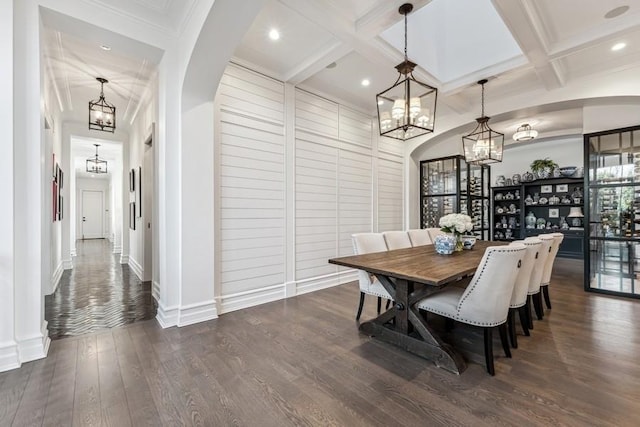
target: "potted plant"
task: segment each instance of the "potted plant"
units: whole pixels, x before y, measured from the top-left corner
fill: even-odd
[[[539,179],[545,179],[550,177],[552,172],[556,168],[558,168],[558,164],[548,158],[543,159],[539,159],[535,160],[531,163],[530,167],[534,175]]]

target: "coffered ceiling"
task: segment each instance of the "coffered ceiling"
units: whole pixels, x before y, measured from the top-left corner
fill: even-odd
[[[470,115],[479,110],[479,89],[475,82],[487,77],[487,114],[500,110],[492,127],[508,134],[521,123],[538,121],[541,134],[553,135],[565,129],[581,129],[582,114],[565,113],[561,120],[548,120],[547,111],[533,110],[511,112],[498,108],[500,100],[525,94],[544,100],[546,93],[585,81],[596,86],[613,79],[622,79],[622,72],[640,68],[640,0],[414,0],[414,10],[408,17],[408,55],[418,64],[415,76],[439,89],[438,115]],[[375,95],[389,87],[397,77],[394,66],[403,60],[404,22],[398,10],[403,0],[269,0],[235,51],[234,60],[282,81],[288,82],[375,114]],[[125,121],[131,118],[162,53],[159,49],[102,30],[97,26],[43,10],[46,66],[53,75],[61,104],[67,109],[85,112],[87,101],[95,97],[99,89],[95,77],[102,75],[112,82],[104,89],[108,100],[116,103]],[[73,0],[104,10],[109,9],[159,29],[171,36],[179,35],[199,0]],[[621,86],[639,87],[638,78],[616,82]],[[272,29],[278,30],[280,37],[275,42],[267,36]],[[627,43],[624,49],[612,52],[611,47],[618,42]],[[100,44],[110,44],[111,52],[101,51]],[[573,104],[567,111],[580,111]],[[368,87],[360,84],[365,78],[369,81]]]

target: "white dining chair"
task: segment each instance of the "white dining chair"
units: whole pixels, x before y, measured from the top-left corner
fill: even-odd
[[[552,245],[551,250],[545,264],[544,270],[541,281],[541,291],[545,302],[548,309],[551,309],[551,305],[549,293],[549,286],[555,260],[564,237],[563,233],[558,232],[549,234],[555,238]]]
[[[408,233],[405,231],[387,231],[382,233],[386,243],[388,250],[400,249],[413,247],[412,246]]]
[[[538,253],[538,257],[535,262],[530,281],[527,299],[526,308],[529,330],[533,329],[533,317],[531,311],[532,304],[539,320],[542,320],[540,285],[546,261],[549,255],[554,238],[554,237],[549,234],[544,234],[533,237],[524,238],[525,241],[538,240],[542,242]]]
[[[359,320],[363,309],[364,300],[366,294],[373,295],[378,297],[377,306],[377,313],[380,314],[381,310],[381,298],[391,299],[390,295],[379,281],[371,276],[368,272],[359,269],[358,274],[359,278],[360,298],[356,319]],[[353,248],[355,254],[363,254],[379,252],[386,252],[387,248],[385,240],[382,234],[378,233],[360,233],[352,235]]]
[[[505,246],[491,246],[487,248],[473,277],[466,289],[454,287],[448,287],[423,299],[416,304],[418,308],[467,324],[482,327],[484,332],[484,351],[487,370],[491,375],[495,375],[493,356],[492,330],[498,327],[503,348],[506,356],[511,357],[507,335],[506,324],[512,293],[521,263],[527,249],[525,245],[519,244]]]
[[[526,304],[528,291],[532,273],[542,241],[538,239],[531,239],[527,241],[521,240],[512,242],[511,245],[524,245],[526,248],[526,252],[523,258],[516,280],[509,307],[507,326],[512,347],[517,349],[517,336],[515,326],[515,318],[517,312],[525,336],[529,336],[528,323],[528,317],[526,311]]]
[[[413,247],[434,244],[427,229],[412,229],[407,231],[412,245]]]
[[[430,236],[432,242],[434,242],[436,237],[439,235],[444,234],[446,233],[439,228],[427,228],[427,230]]]

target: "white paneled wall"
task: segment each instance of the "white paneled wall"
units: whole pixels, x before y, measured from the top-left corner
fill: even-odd
[[[403,166],[402,161],[388,158],[378,158],[378,231],[382,232],[386,231],[403,229]]]
[[[378,228],[374,222],[375,214],[379,216],[379,227],[402,229],[403,174],[402,149],[395,140],[378,156],[378,138],[372,135],[372,117],[297,88],[285,99],[285,84],[233,64],[227,68],[216,97],[216,178],[218,182],[216,268],[220,282],[216,287],[222,313],[354,280],[354,271],[340,269],[327,262],[329,258],[352,254],[351,234],[372,231]],[[296,163],[293,167],[284,163],[287,157]],[[287,223],[295,225],[287,236]],[[286,204],[292,193],[295,202]],[[294,259],[285,260],[288,251]]]

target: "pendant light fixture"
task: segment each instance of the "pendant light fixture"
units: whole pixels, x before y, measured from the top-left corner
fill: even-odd
[[[523,124],[522,126],[518,127],[516,132],[513,136],[513,140],[518,141],[528,141],[533,139],[538,136],[538,132],[534,129],[528,124]]]
[[[97,77],[96,80],[100,82],[101,86],[99,99],[95,100],[89,102],[89,129],[97,130],[114,133],[116,126],[116,109],[114,105],[106,101],[104,95],[103,87],[105,83],[108,83],[108,80],[101,77]]]
[[[107,167],[107,161],[99,158],[98,154],[98,150],[99,144],[93,144],[96,148],[96,152],[95,157],[91,157],[86,160],[86,172],[98,174],[106,173],[108,172]]]
[[[490,128],[488,124],[490,117],[485,116],[484,109],[484,86],[488,80],[484,79],[477,82],[482,87],[481,106],[481,117],[477,118],[477,126],[470,134],[462,138],[465,158],[467,163],[478,164],[485,164],[501,162],[503,154],[504,134],[495,131]]]
[[[404,15],[404,61],[395,67],[400,74],[393,86],[377,95],[377,104],[380,135],[405,140],[433,132],[434,128],[435,114],[437,95],[437,89],[415,79],[412,73],[417,64],[408,60],[407,51],[407,16],[413,9],[413,4],[405,3],[399,9],[399,13]]]

